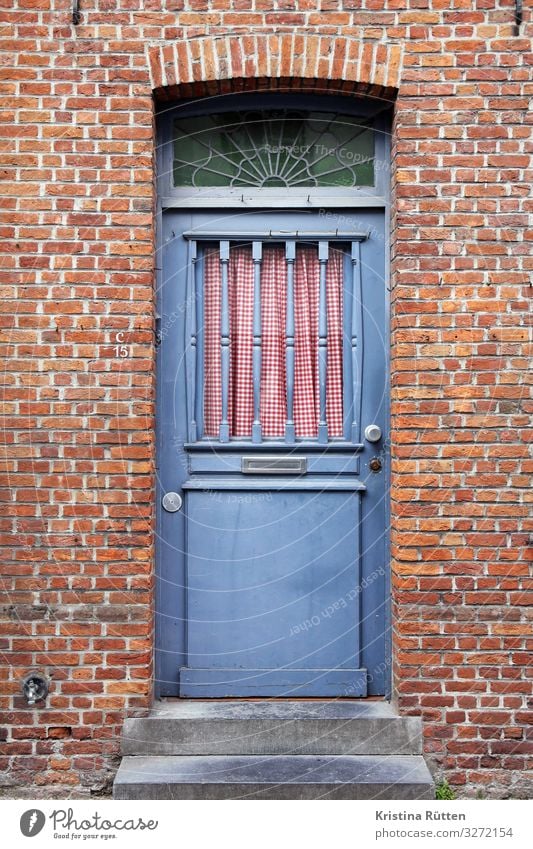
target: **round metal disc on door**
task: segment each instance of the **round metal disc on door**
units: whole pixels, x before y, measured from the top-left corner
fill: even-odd
[[[180,510],[182,506],[183,500],[181,496],[176,492],[168,492],[163,496],[162,503],[163,508],[168,512],[176,512]]]

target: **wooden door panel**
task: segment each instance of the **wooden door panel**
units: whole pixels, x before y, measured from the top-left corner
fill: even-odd
[[[370,473],[368,464],[374,455],[386,463],[386,441],[374,446],[361,437],[366,424],[377,423],[387,436],[387,393],[383,213],[377,210],[356,213],[358,240],[351,242],[348,224],[346,238],[333,240],[344,255],[343,327],[344,435],[333,439],[320,427],[315,438],[297,438],[288,426],[280,438],[268,439],[256,429],[244,437],[232,438],[228,426],[208,438],[204,434],[202,390],[204,385],[204,318],[202,240],[215,219],[217,233],[227,232],[229,241],[248,235],[257,244],[258,232],[306,232],[317,244],[331,238],[331,219],[314,213],[260,212],[226,215],[219,209],[214,220],[210,213],[165,214],[163,225],[163,275],[160,295],[161,343],[158,354],[158,537],[156,617],[158,694],[189,697],[272,696],[354,697],[385,693],[388,666],[386,655],[386,473]],[[183,509],[170,513],[160,508],[163,494],[174,491],[184,499]],[[228,363],[221,357],[221,387],[228,376]],[[326,373],[323,358],[316,376],[324,387]],[[254,408],[261,384],[254,381]],[[227,321],[220,338],[227,344]],[[321,387],[319,402],[324,409],[325,395]]]
[[[333,681],[347,689],[357,687],[361,696],[366,675],[360,667],[359,560],[359,519],[361,491],[339,491],[339,485],[333,480],[317,482],[314,490],[291,490],[291,483],[280,489],[247,489],[245,484],[237,484],[235,489],[187,492],[186,511],[188,532],[187,555],[187,668],[180,669],[181,695],[249,695],[255,679],[265,689],[269,683],[277,695],[330,696]],[[275,688],[275,670],[284,672]],[[331,678],[325,671],[341,673]]]

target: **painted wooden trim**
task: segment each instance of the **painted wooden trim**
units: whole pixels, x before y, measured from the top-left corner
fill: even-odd
[[[318,441],[322,444],[328,444],[328,430],[326,414],[327,400],[327,345],[328,339],[327,316],[327,291],[326,287],[327,267],[329,255],[329,241],[319,241],[318,248],[318,255],[320,267],[319,292],[318,342],[319,374],[319,408]]]
[[[219,436],[220,442],[229,442],[229,422],[228,418],[229,402],[230,358],[230,329],[229,306],[229,241],[220,241],[221,287],[221,380],[222,404],[222,417],[219,430]]]
[[[183,446],[189,453],[197,452],[238,451],[287,451],[287,446],[285,442],[264,440],[260,445],[254,445],[249,441],[230,439],[228,443],[220,443],[215,440],[205,439],[194,443],[187,443]],[[363,443],[352,443],[347,440],[330,440],[328,444],[328,453],[337,451],[351,454],[362,451],[365,447]],[[324,453],[324,446],[316,441],[296,441],[291,447],[291,451],[317,452]]]
[[[196,275],[197,245],[196,241],[190,241],[188,247],[188,257],[186,291],[186,302],[187,306],[186,319],[186,333],[187,343],[185,355],[186,359],[186,387],[187,409],[188,433],[190,441],[194,441],[198,438],[196,415],[197,367],[197,326],[196,303]]]
[[[295,91],[266,91],[256,90],[219,94],[212,97],[206,102],[203,97],[182,98],[175,105],[175,109],[169,108],[169,102],[155,103],[158,110],[157,118],[163,123],[171,124],[175,117],[180,119],[202,116],[208,111],[214,113],[232,112],[251,106],[255,109],[282,108],[296,108],[311,111],[320,111],[333,112],[343,115],[358,117],[369,122],[378,120],[384,111],[389,113],[394,103],[387,101],[383,103],[361,95],[348,97],[330,92],[326,94],[313,92],[304,93]]]
[[[195,336],[196,340],[195,351],[195,379],[196,383],[195,400],[196,440],[203,434],[203,414],[204,370],[203,315],[203,259],[201,252],[197,254],[194,266],[194,298],[193,307],[195,315]]]
[[[262,429],[260,421],[260,399],[261,377],[262,347],[261,304],[261,275],[262,241],[254,241],[252,245],[252,256],[254,269],[253,316],[253,351],[252,355],[253,361],[253,399],[254,417],[252,427],[252,442],[257,444],[262,442]]]
[[[269,491],[300,491],[309,490],[323,493],[344,491],[349,492],[365,492],[367,487],[356,478],[352,478],[322,475],[315,478],[309,476],[301,477],[288,475],[284,477],[280,476],[273,477],[263,476],[256,479],[248,476],[227,478],[217,477],[201,476],[196,478],[191,477],[182,484],[182,489],[194,491],[248,491],[252,490]]]
[[[285,248],[287,279],[286,318],[285,338],[287,415],[285,427],[285,441],[290,444],[294,443],[296,438],[294,416],[294,391],[295,369],[295,312],[294,289],[294,273],[296,253],[296,244],[294,240],[285,242]]]
[[[352,384],[352,407],[353,413],[351,431],[351,438],[355,443],[361,439],[361,414],[362,392],[363,359],[364,355],[363,332],[361,250],[359,242],[353,242],[351,254],[352,270],[352,301],[351,334]]]
[[[220,193],[216,195],[204,194],[198,188],[195,193],[183,192],[161,197],[161,208],[166,209],[215,208],[255,208],[260,207],[300,209],[314,210],[318,207],[337,208],[384,208],[387,204],[387,198],[382,195],[366,195],[354,189],[350,190],[353,194],[317,195],[312,194],[312,190],[304,195],[290,193],[290,203],[287,195],[253,195],[231,189],[227,190],[227,194]]]
[[[307,473],[312,474],[358,474],[360,467],[359,457],[352,452],[348,454],[337,453],[333,454],[329,450],[326,456],[322,453],[318,455],[311,453],[303,454],[307,461]],[[243,452],[231,453],[227,452],[221,457],[216,453],[190,452],[189,463],[190,474],[210,472],[227,474],[240,473],[242,464]],[[249,453],[256,457],[271,456],[284,456],[280,453],[269,455],[256,450],[257,446],[249,446]],[[290,456],[294,458],[301,457],[303,453],[291,451]]]
[[[182,667],[179,670],[179,691],[181,697],[243,697],[247,696],[310,697],[339,697],[339,692],[345,692],[347,697],[363,697],[367,695],[367,670],[359,668],[335,669],[291,669],[285,670],[271,669],[196,668]]]
[[[182,235],[185,240],[206,241],[237,241],[284,242],[288,240],[320,242],[321,240],[326,242],[337,241],[345,242],[364,241],[369,238],[369,233],[365,231],[341,231],[337,230],[318,230],[308,231],[304,230],[286,231],[281,230],[249,231],[240,230],[234,234],[227,230],[221,231],[211,231],[193,230],[185,231]]]

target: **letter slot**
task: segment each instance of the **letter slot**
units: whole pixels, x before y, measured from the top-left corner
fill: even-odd
[[[244,474],[285,474],[302,475],[307,473],[307,457],[280,456],[242,456],[241,471]]]

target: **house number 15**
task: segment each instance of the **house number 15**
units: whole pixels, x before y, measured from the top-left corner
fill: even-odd
[[[115,338],[117,343],[114,347],[115,351],[115,356],[122,358],[127,358],[130,354],[130,346],[125,344],[124,343],[124,332],[118,332]]]

